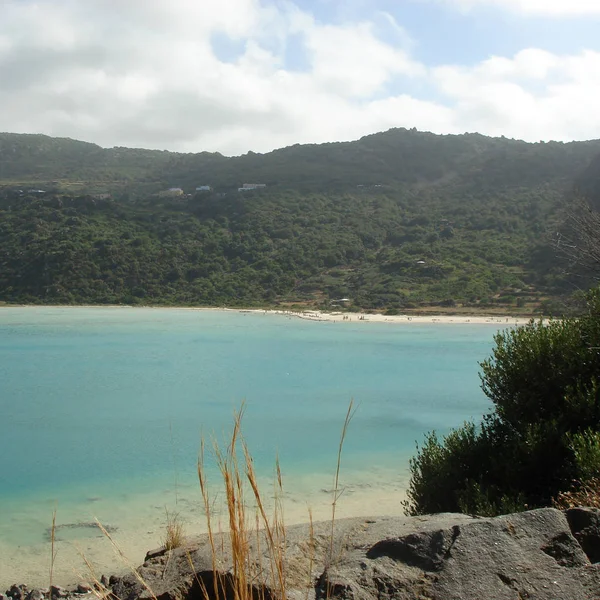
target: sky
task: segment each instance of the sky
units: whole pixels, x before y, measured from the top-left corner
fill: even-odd
[[[105,147],[126,146],[189,152],[214,151],[229,155],[267,151],[295,144],[345,141],[398,126],[443,134],[473,132],[532,141],[600,139],[600,0],[0,0],[0,131],[45,134],[91,141]]]

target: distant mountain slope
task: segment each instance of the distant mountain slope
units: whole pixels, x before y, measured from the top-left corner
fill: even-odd
[[[41,135],[0,134],[0,183],[43,181],[84,182],[90,186],[100,183],[109,188],[132,184],[155,184],[159,186],[178,186],[190,191],[200,184],[231,190],[246,182],[263,182],[270,186],[318,191],[368,185],[411,186],[456,184],[485,188],[540,185],[552,182],[571,182],[600,150],[600,141],[561,143],[555,142],[534,144],[473,134],[441,136],[414,130],[395,129],[368,136],[354,142],[293,146],[264,154],[249,153],[239,157],[227,158],[217,153],[186,154],[148,150],[121,148],[104,149],[96,145],[63,138],[52,138]]]
[[[526,311],[543,309],[574,289],[550,242],[561,222],[566,195],[575,184],[595,189],[600,141],[534,144],[478,135],[442,136],[410,130],[393,130],[347,143],[295,146],[268,153],[229,158],[211,153],[188,154],[121,148],[104,149],[84,142],[33,135],[0,134],[0,301],[64,303],[125,303],[239,305],[292,302],[328,307],[335,299],[350,298],[354,306],[396,311],[425,305],[479,307]],[[155,192],[170,186],[182,187],[187,194],[177,198],[158,197]],[[236,188],[249,182],[268,184],[266,189],[241,193]],[[212,192],[194,193],[197,185],[212,185]],[[112,191],[112,199],[89,195],[101,191]],[[27,191],[32,188],[47,190],[44,194]]]
[[[598,154],[584,171],[576,178],[575,185],[575,189],[577,194],[590,203],[595,209],[600,211],[600,154]]]

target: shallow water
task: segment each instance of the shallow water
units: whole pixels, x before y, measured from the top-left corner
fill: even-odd
[[[489,403],[479,388],[478,362],[489,355],[497,325],[433,325],[306,321],[285,316],[229,311],[111,308],[27,308],[0,308],[0,404],[2,420],[0,439],[0,588],[20,577],[44,579],[47,573],[40,563],[47,552],[47,531],[56,505],[63,557],[71,557],[73,541],[110,569],[110,550],[88,524],[96,517],[117,530],[116,537],[135,554],[159,543],[166,508],[181,513],[191,529],[202,529],[200,499],[195,472],[201,434],[222,439],[231,428],[233,411],[246,401],[243,430],[261,480],[269,482],[277,454],[283,469],[288,520],[303,520],[307,504],[326,507],[330,501],[324,491],[331,487],[341,426],[350,398],[359,403],[344,446],[342,473],[347,514],[399,511],[409,458],[427,430],[445,431],[489,410]],[[208,455],[209,479],[217,484],[218,478]],[[64,567],[58,579],[71,579]],[[138,563],[144,556],[131,556]]]

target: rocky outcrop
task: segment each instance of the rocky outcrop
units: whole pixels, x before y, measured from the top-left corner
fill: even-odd
[[[405,518],[349,519],[336,523],[333,545],[330,541],[330,523],[317,524],[311,543],[306,526],[290,528],[287,533],[286,564],[288,597],[318,600],[405,600],[423,598],[434,600],[530,599],[543,600],[580,600],[600,597],[600,513],[597,509],[574,509],[564,512],[553,509],[540,509],[527,512],[494,518],[481,518],[450,514]],[[170,551],[153,551],[138,571],[146,587],[134,575],[123,578],[112,588],[115,595],[123,600],[150,597],[150,588],[160,600],[202,600],[204,587],[209,593],[213,588],[212,560],[208,543],[205,539],[195,547]],[[270,570],[266,568],[253,591],[256,598],[264,591],[267,598],[272,594]],[[218,565],[229,590],[232,580],[231,559],[225,542],[225,551]],[[268,566],[267,556],[259,557],[258,546],[253,549],[255,561]]]
[[[417,599],[440,600],[587,600],[600,597],[600,510],[583,508],[563,511],[548,508],[493,518],[483,518],[452,514],[400,518],[384,517],[342,520],[336,523],[332,541],[330,523],[315,524],[312,538],[306,525],[287,529],[285,549],[286,595],[290,600],[410,600]],[[160,549],[150,552],[137,572],[121,578],[111,577],[107,585],[113,595],[121,600],[137,600],[155,596],[159,600],[205,600],[205,592],[213,598],[215,567],[227,598],[233,598],[232,558],[226,536],[217,536],[218,560],[214,565],[208,538],[199,539],[194,545],[170,551]],[[251,569],[255,569],[248,590],[253,598],[268,600],[276,597],[264,537],[250,543]],[[12,600],[20,600],[11,592]]]
[[[474,519],[469,522],[448,526],[447,517],[430,518],[428,530],[384,539],[365,550],[355,549],[325,574],[321,589],[334,588],[328,597],[362,600],[395,598],[399,600],[425,597],[438,600],[478,600],[490,598],[511,600],[520,598],[573,600],[600,597],[600,569],[589,560],[588,551],[600,548],[600,528],[586,528],[587,552],[570,529],[569,515],[553,509],[541,509],[492,519]]]

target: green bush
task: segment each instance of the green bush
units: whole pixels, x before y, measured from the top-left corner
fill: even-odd
[[[583,316],[548,323],[536,322],[497,334],[492,356],[481,364],[482,389],[493,403],[493,408],[480,425],[468,423],[450,433],[440,441],[435,433],[430,433],[410,464],[411,476],[405,508],[409,514],[455,511],[483,514],[496,514],[550,504],[560,492],[568,490],[574,481],[584,481],[598,474],[600,463],[600,288],[587,295],[587,310]]]

